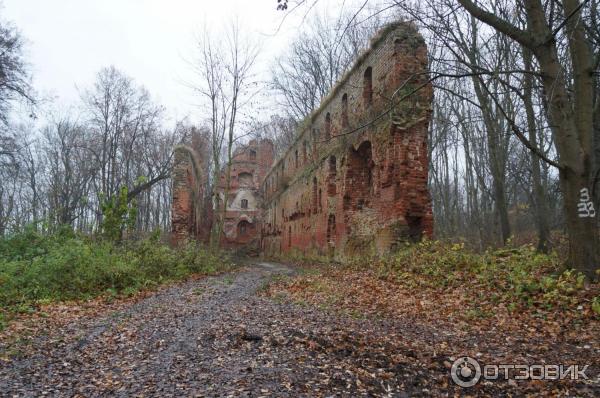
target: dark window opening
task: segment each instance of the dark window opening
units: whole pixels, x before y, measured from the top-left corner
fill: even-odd
[[[249,151],[249,156],[250,160],[255,160],[256,158],[256,151],[252,150]]]
[[[315,213],[316,215],[318,208],[318,202],[317,183],[317,179],[315,176],[313,179],[313,197],[312,199],[313,203],[312,208],[313,206],[313,213]]]
[[[307,150],[307,143],[305,140],[303,143],[303,163],[305,164],[307,161],[307,155],[308,157]]]
[[[348,95],[345,93],[342,98],[342,117],[341,123],[342,121],[342,127],[348,127],[349,122],[348,119]]]
[[[329,140],[331,136],[331,117],[330,113],[327,113],[325,118],[324,135],[325,140]]]
[[[238,236],[243,237],[247,235],[252,227],[252,226],[248,221],[244,220],[243,220],[239,222],[238,227]]]
[[[335,196],[336,194],[337,189],[336,185],[337,171],[337,164],[336,157],[334,156],[330,156],[329,159],[329,176],[328,181],[329,179],[328,187],[327,191],[329,196]]]
[[[246,199],[242,199],[241,202],[241,208],[243,209],[247,209],[248,207],[248,200]]]

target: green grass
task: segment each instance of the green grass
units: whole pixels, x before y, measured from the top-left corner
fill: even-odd
[[[66,230],[50,235],[43,235],[29,229],[0,240],[0,329],[5,325],[11,313],[35,311],[35,305],[58,301],[86,299],[102,295],[109,297],[130,296],[141,290],[169,281],[180,280],[193,273],[211,274],[230,268],[230,260],[221,254],[213,254],[193,242],[176,249],[161,243],[157,236],[139,241],[118,244],[104,240],[95,240]]]

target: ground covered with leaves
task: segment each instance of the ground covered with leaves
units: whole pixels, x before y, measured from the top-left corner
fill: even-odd
[[[295,270],[278,264],[262,263],[248,266],[235,273],[192,280],[120,302],[61,305],[46,309],[47,317],[25,317],[19,322],[13,322],[2,334],[0,346],[0,391],[9,396],[211,396],[309,396],[428,395],[428,370],[418,361],[418,350],[394,352],[393,340],[400,339],[408,343],[417,335],[429,334],[404,323],[401,328],[388,322],[333,315],[315,308],[280,302],[259,295],[274,275],[292,275]]]
[[[476,255],[459,248],[428,242],[390,258],[351,265],[288,266],[278,263],[250,262],[236,271],[215,276],[197,277],[110,301],[102,298],[65,304],[46,304],[33,314],[18,315],[0,335],[0,391],[7,396],[253,396],[391,396],[600,396],[598,360],[600,321],[593,306],[599,287],[583,284],[576,274],[553,271],[553,257],[538,256],[527,248]],[[587,381],[483,381],[467,390],[454,384],[450,376],[452,361],[468,354],[482,363],[529,364],[589,364]],[[493,268],[501,264],[505,271]]]
[[[448,376],[454,359],[465,356],[476,358],[480,364],[551,365],[589,365],[586,374],[590,379],[577,381],[521,380],[482,381],[474,387],[459,392],[466,395],[600,396],[600,285],[585,283],[581,276],[572,271],[564,270],[555,255],[540,255],[528,246],[476,254],[467,250],[461,245],[450,245],[437,242],[424,242],[385,259],[355,259],[352,264],[344,266],[320,265],[305,268],[302,274],[293,278],[283,278],[269,286],[266,295],[283,302],[293,302],[307,307],[387,325],[387,333],[380,344],[387,344],[388,359],[394,367],[406,365],[400,356],[412,353],[414,363],[421,365],[427,377],[415,379],[421,391],[427,390],[436,395],[452,395],[457,392]]]

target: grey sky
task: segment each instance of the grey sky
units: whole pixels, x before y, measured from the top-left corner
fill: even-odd
[[[193,120],[199,119],[190,91],[181,82],[189,79],[190,69],[184,59],[192,56],[194,49],[194,35],[201,31],[204,23],[215,29],[237,15],[244,26],[262,40],[261,68],[265,68],[270,58],[279,53],[298,25],[292,19],[275,35],[284,13],[276,12],[276,0],[224,0],[220,1],[200,0],[2,0],[4,18],[14,22],[27,40],[26,56],[32,68],[35,89],[41,94],[56,96],[56,102],[62,107],[75,103],[79,97],[78,90],[89,86],[98,70],[105,66],[114,65],[148,88],[155,99],[166,106],[171,116],[178,117],[190,114]]]
[[[276,0],[18,0],[1,0],[3,18],[15,23],[27,41],[26,57],[31,66],[34,88],[42,97],[54,96],[53,108],[64,109],[77,104],[81,90],[91,85],[97,72],[104,67],[113,65],[135,79],[137,83],[145,86],[156,101],[166,107],[171,119],[189,116],[192,121],[204,120],[202,113],[194,104],[195,100],[190,90],[182,83],[192,79],[191,69],[186,60],[192,58],[195,50],[195,38],[206,24],[213,32],[237,17],[247,33],[255,35],[261,42],[262,49],[256,70],[267,78],[272,59],[280,54],[301,25],[306,9],[288,16],[283,24],[284,13],[276,10]],[[358,0],[320,0],[317,7],[335,19],[342,8],[357,8]]]

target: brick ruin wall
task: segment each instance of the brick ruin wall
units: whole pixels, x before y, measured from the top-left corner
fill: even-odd
[[[262,201],[260,186],[273,162],[274,154],[273,143],[269,140],[253,140],[235,152],[232,162],[229,190],[221,243],[221,247],[238,249],[243,248],[247,251],[258,251],[260,242],[260,219],[262,212],[261,207]],[[226,187],[226,177],[223,171],[219,184],[220,204],[224,203]]]
[[[174,148],[174,164],[172,175],[171,236],[171,242],[175,244],[193,238],[208,243],[212,222],[212,206],[207,195],[208,180],[206,159],[201,156],[202,150],[192,143],[191,145],[180,145]]]
[[[251,140],[248,144],[237,149],[232,156],[232,160],[229,189],[227,197],[227,207],[224,214],[223,233],[220,240],[221,246],[227,248],[242,248],[258,251],[260,239],[260,221],[262,200],[260,186],[273,162],[274,154],[273,143],[269,140]],[[175,244],[190,238],[208,243],[215,218],[215,214],[210,196],[207,169],[208,154],[206,144],[196,142],[189,146],[181,145],[174,149],[174,166],[172,176],[172,240]],[[218,183],[219,207],[225,204],[226,174],[222,171]]]
[[[411,23],[396,23],[383,30],[372,40],[370,50],[364,54],[299,129],[296,141],[273,166],[262,183],[263,211],[261,230],[261,249],[267,256],[298,251],[304,254],[329,255],[342,259],[357,254],[388,252],[403,242],[419,240],[423,235],[431,236],[433,228],[431,203],[427,187],[428,161],[427,133],[431,115],[432,87],[427,81],[427,50],[423,39]]]

